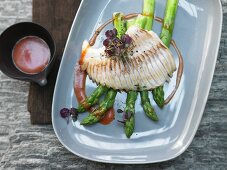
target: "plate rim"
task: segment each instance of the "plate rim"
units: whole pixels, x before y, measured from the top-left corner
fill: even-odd
[[[210,68],[211,73],[208,78],[208,83],[204,99],[200,105],[201,107],[200,112],[202,112],[198,117],[197,121],[195,124],[188,141],[184,144],[184,146],[171,156],[167,157],[163,156],[163,158],[161,159],[152,160],[148,160],[137,162],[133,162],[132,160],[124,161],[126,160],[113,159],[109,160],[97,158],[90,157],[77,152],[76,152],[68,147],[62,140],[58,134],[54,120],[54,112],[55,108],[54,108],[56,101],[56,94],[57,92],[60,73],[60,69],[61,70],[63,66],[62,62],[65,57],[66,49],[68,48],[65,48],[63,53],[62,58],[56,80],[52,102],[52,110],[51,114],[52,120],[52,124],[55,134],[60,142],[67,150],[76,155],[82,158],[93,161],[102,163],[123,164],[142,164],[155,163],[167,161],[174,159],[179,156],[184,152],[186,151],[186,150],[192,142],[200,124],[204,111],[207,101],[212,82],[214,74],[219,50],[220,46],[220,42],[222,33],[223,15],[223,12],[221,0],[217,1],[220,14],[219,20],[220,22],[218,33],[217,43],[215,53],[214,59],[215,63],[213,64],[211,70]],[[81,0],[81,2],[77,12],[74,19],[69,33],[68,36],[65,47],[67,47],[73,30],[74,25],[78,18],[78,14],[80,13],[82,5],[87,0]],[[192,104],[194,103],[193,109],[191,108],[190,110],[194,110],[195,112],[196,105],[195,101]],[[197,84],[196,87],[198,86]]]

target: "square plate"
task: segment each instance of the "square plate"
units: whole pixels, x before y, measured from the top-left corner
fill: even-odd
[[[140,96],[136,103],[136,114],[135,131],[130,140],[126,138],[122,126],[117,123],[116,119],[121,119],[122,115],[116,113],[115,120],[110,125],[106,126],[99,124],[87,127],[78,124],[88,113],[81,114],[77,123],[73,126],[71,122],[67,125],[66,121],[60,117],[59,110],[64,107],[77,107],[77,102],[74,95],[73,85],[74,75],[74,67],[80,56],[82,43],[84,39],[89,39],[99,25],[111,18],[113,12],[120,11],[125,14],[137,12],[138,14],[142,9],[143,0],[83,0],[73,23],[68,39],[58,75],[53,99],[52,114],[52,120],[54,129],[57,136],[60,141],[68,150],[77,155],[87,159],[101,162],[137,164],[158,162],[168,160],[174,158],[184,152],[191,142],[199,125],[207,99],[212,80],[218,52],[221,33],[222,19],[222,9],[220,1],[209,0],[191,1],[180,0],[173,37],[181,51],[184,59],[184,72],[180,86],[173,100],[161,111],[153,101],[152,102],[160,120],[156,123],[149,120],[144,114],[140,104]],[[126,98],[126,93],[118,93],[115,104],[115,109],[124,108],[124,102]],[[157,1],[155,15],[163,18],[165,7],[165,1]],[[87,91],[89,95],[95,89],[96,85],[87,79]],[[165,92],[167,96],[173,88],[175,81],[171,81],[170,84],[165,84]],[[161,25],[155,21],[153,30],[158,34],[161,32]],[[103,39],[102,34],[95,45],[100,46]],[[176,55],[171,47],[176,60],[177,61]],[[177,78],[175,73],[172,79]]]

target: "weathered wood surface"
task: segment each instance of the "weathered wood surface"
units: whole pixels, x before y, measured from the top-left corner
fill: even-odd
[[[160,169],[179,170],[194,169],[203,170],[212,169],[216,170],[221,169],[227,169],[227,0],[222,0],[224,13],[223,31],[220,49],[214,77],[209,97],[203,117],[195,138],[189,148],[182,155],[175,159],[167,162],[157,164],[137,165],[118,165],[97,163],[80,158],[72,154],[63,147],[57,139],[53,131],[52,126],[32,126],[30,123],[30,116],[27,111],[27,100],[29,84],[15,80],[9,78],[0,73],[0,163],[0,169],[30,169],[34,168],[41,169],[81,169],[100,170],[109,169],[130,170],[135,169],[140,170]],[[31,0],[0,0],[0,33],[8,26],[16,22],[27,20],[31,20],[32,11],[31,10]]]
[[[55,83],[60,62],[63,52],[68,35],[75,15],[80,3],[80,0],[38,0],[33,0],[33,21],[40,24],[49,30],[53,36],[55,40],[57,49],[56,50],[56,60],[54,65],[48,77],[48,83],[45,87],[41,87],[35,83],[31,83],[30,85],[28,101],[28,110],[31,115],[31,124],[51,124],[51,112],[52,100]]]

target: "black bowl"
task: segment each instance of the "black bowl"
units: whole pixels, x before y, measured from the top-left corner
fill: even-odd
[[[46,85],[47,81],[46,78],[53,64],[55,58],[55,54],[56,46],[52,36],[51,35],[45,28],[35,23],[29,22],[21,22],[23,23],[18,23],[9,27],[1,34],[0,39],[0,69],[3,73],[12,78],[13,78],[26,81],[32,81],[37,83],[42,86]],[[20,39],[25,37],[28,36],[36,36],[42,39],[48,44],[51,54],[50,62],[49,63],[47,67],[41,72],[37,74],[27,74],[20,71],[16,68],[13,62],[12,57],[12,52],[15,45]]]

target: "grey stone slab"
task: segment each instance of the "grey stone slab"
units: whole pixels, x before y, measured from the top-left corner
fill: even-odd
[[[65,169],[88,170],[103,170],[107,169],[116,170],[160,170],[164,169],[169,170],[187,169],[196,170],[205,170],[209,169],[218,170],[223,170],[227,169],[227,0],[222,0],[224,16],[223,30],[218,59],[209,97],[201,123],[194,139],[189,148],[180,156],[173,160],[162,163],[141,165],[118,165],[99,163],[86,160],[72,154],[63,147],[57,139],[51,126],[34,126],[30,125],[30,117],[26,107],[29,85],[29,83],[13,80],[0,73],[0,169]],[[10,25],[22,21],[30,21],[32,16],[32,0],[0,0],[0,33]]]

